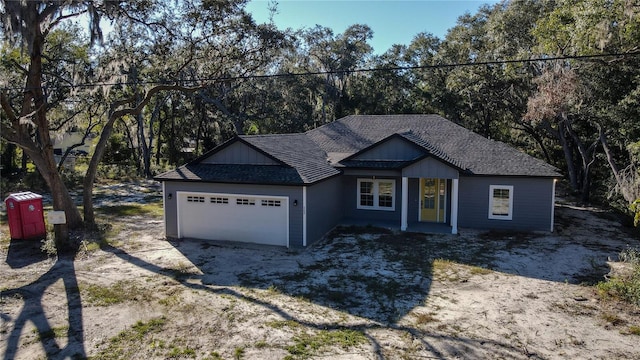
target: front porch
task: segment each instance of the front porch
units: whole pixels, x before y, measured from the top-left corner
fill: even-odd
[[[438,215],[432,219],[438,221],[425,221],[424,214],[428,212],[427,195],[426,189],[427,185],[426,178],[420,177],[418,178],[420,186],[418,207],[419,221],[409,221],[409,176],[402,176],[400,193],[401,191],[400,207],[401,213],[400,230],[431,233],[446,233],[457,234],[458,230],[458,195],[459,181],[457,177],[443,178],[433,178],[431,183],[439,184],[442,179],[446,185],[448,180],[450,185],[445,186],[440,194],[437,186],[434,188],[435,192],[431,194],[431,205],[433,209],[431,211]]]

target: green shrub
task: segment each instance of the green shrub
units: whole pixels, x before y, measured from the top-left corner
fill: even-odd
[[[621,252],[620,259],[624,262],[630,264],[632,268],[630,272],[626,274],[613,277],[605,282],[601,282],[596,285],[598,291],[601,296],[605,298],[610,298],[617,299],[631,303],[640,306],[640,249],[630,248]]]

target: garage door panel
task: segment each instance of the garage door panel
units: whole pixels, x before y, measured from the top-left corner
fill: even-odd
[[[227,240],[285,246],[288,246],[288,197],[272,197],[249,195],[223,194],[180,193],[178,199],[179,237],[189,237],[202,239]]]

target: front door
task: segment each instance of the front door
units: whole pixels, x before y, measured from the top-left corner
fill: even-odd
[[[447,191],[446,193],[446,179],[424,178],[420,180],[420,194],[421,198],[420,221],[444,223],[446,220],[445,212]]]

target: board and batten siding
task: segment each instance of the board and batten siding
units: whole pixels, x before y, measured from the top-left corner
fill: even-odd
[[[311,245],[314,242],[320,239],[331,230],[342,220],[343,216],[342,199],[340,195],[342,192],[342,181],[341,177],[334,177],[307,187],[307,245]]]
[[[410,160],[415,159],[424,154],[424,150],[413,144],[405,140],[403,140],[397,137],[393,137],[354,157],[353,160]]]
[[[165,228],[167,237],[178,237],[177,210],[177,199],[176,192],[180,191],[191,192],[214,193],[224,193],[263,196],[287,196],[289,200],[289,246],[294,247],[299,247],[303,246],[303,222],[302,205],[294,206],[293,203],[296,199],[298,204],[302,204],[302,187],[296,186],[256,185],[193,182],[165,181],[163,198],[165,211]],[[172,199],[168,198],[168,194],[172,194]]]
[[[217,151],[213,154],[202,160],[201,163],[206,164],[239,164],[262,165],[279,165],[279,163],[258,151],[239,141],[237,141]]]
[[[428,157],[406,167],[402,171],[402,176],[413,178],[428,178],[451,179],[456,179],[460,176],[458,170],[447,165],[442,162],[431,157]]]
[[[459,181],[459,210],[458,223],[459,227],[492,229],[549,231],[551,226],[554,180],[550,178],[500,177],[480,177],[462,176]],[[513,186],[513,199],[512,220],[503,220],[489,219],[489,190],[491,185]]]

